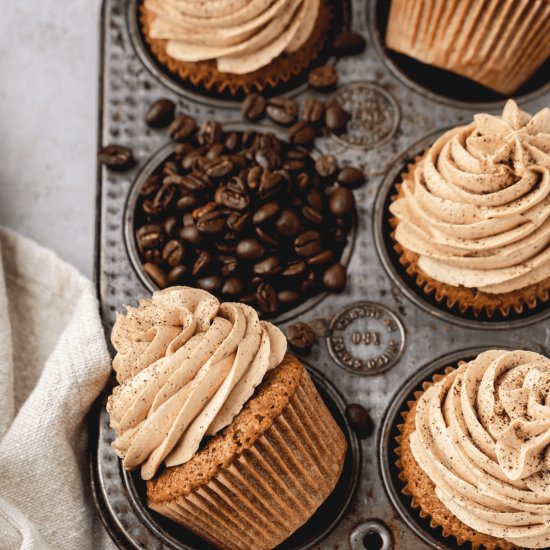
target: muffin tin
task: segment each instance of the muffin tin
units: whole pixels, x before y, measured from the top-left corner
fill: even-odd
[[[385,52],[382,46],[387,0],[352,0],[343,21],[368,39],[365,53],[336,61],[341,85],[334,94],[352,115],[346,135],[320,138],[316,145],[319,152],[335,154],[342,165],[350,164],[364,168],[369,182],[355,192],[358,213],[355,242],[349,254],[347,289],[342,293],[318,297],[278,321],[283,329],[293,317],[311,323],[320,339],[308,358],[318,386],[348,435],[351,451],[342,491],[312,531],[301,531],[283,546],[287,548],[411,548],[420,549],[457,547],[453,539],[442,539],[415,518],[415,513],[400,496],[399,481],[394,473],[391,439],[398,413],[415,385],[440,367],[472,355],[472,348],[510,347],[529,348],[549,355],[549,306],[526,315],[499,321],[467,318],[439,308],[417,292],[396,265],[387,236],[387,201],[391,186],[408,162],[444,129],[470,121],[473,114],[482,110],[496,114],[503,107],[503,100],[470,84],[448,97],[449,87],[430,84],[431,70]],[[120,173],[98,169],[96,275],[103,319],[108,334],[119,309],[149,295],[125,234],[131,212],[131,191],[145,166],[169,142],[165,132],[148,129],[142,118],[149,103],[164,96],[177,102],[179,112],[190,114],[200,121],[214,117],[226,125],[241,120],[238,103],[201,95],[200,90],[185,89],[146,60],[136,39],[135,0],[105,0],[102,15],[99,146],[114,142],[133,148],[137,162],[133,169]],[[104,394],[91,415],[91,470],[94,493],[103,522],[120,548],[204,548],[204,544],[149,512],[143,503],[140,482],[123,472],[110,444],[113,436],[104,408]],[[518,100],[522,108],[533,113],[550,104],[549,70],[543,68],[524,88]],[[345,403],[360,403],[368,408],[376,433],[358,443],[342,415]],[[305,95],[304,86],[297,86],[291,94]],[[260,128],[273,129],[262,121]]]

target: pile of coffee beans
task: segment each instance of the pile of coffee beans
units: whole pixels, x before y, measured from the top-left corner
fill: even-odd
[[[347,169],[340,170],[334,157],[323,156],[314,160],[310,154],[296,143],[283,142],[271,133],[225,131],[218,121],[206,121],[199,129],[193,117],[181,115],[175,117],[168,129],[174,143],[174,151],[143,184],[135,211],[135,238],[141,261],[148,276],[160,288],[180,284],[202,288],[225,300],[241,301],[257,308],[264,317],[276,316],[325,290],[340,291],[346,286],[346,270],[340,262],[355,218],[355,199],[349,188],[356,184],[356,178],[342,177]],[[290,125],[296,115],[288,103],[271,104],[285,114]],[[160,125],[173,115],[169,108],[160,109]]]

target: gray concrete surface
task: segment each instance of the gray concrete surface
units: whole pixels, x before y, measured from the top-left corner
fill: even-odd
[[[100,0],[61,0],[53,3],[36,0],[2,0],[2,16],[0,20],[0,223],[34,239],[74,265],[87,276],[92,276],[94,232],[98,38]]]

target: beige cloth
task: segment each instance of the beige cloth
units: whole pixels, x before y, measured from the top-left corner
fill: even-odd
[[[100,524],[91,499],[88,471],[86,414],[107,381],[110,364],[93,284],[50,252],[7,230],[0,227],[0,549],[46,550],[115,548]]]

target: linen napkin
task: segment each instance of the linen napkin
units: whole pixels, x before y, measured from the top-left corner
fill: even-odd
[[[88,474],[86,415],[108,378],[110,363],[93,284],[50,252],[6,229],[0,230],[0,549],[61,550],[115,548],[99,522],[91,497]]]

